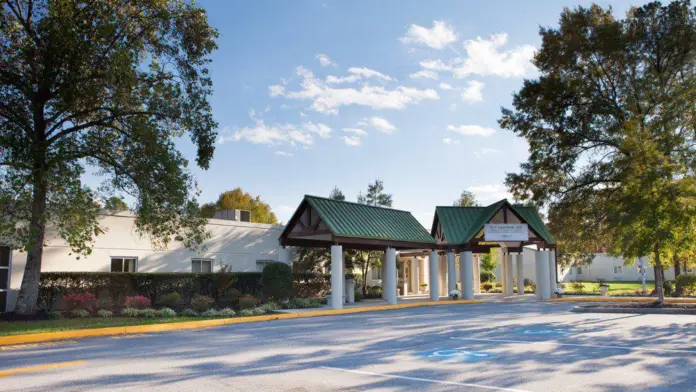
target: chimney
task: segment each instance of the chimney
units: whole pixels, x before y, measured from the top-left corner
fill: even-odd
[[[213,219],[217,219],[235,221],[246,222],[250,222],[251,216],[250,211],[246,210],[233,209],[229,210],[218,211],[214,214]]]

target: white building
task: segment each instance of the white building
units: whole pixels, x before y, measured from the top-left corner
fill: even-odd
[[[42,272],[215,272],[223,265],[229,265],[233,272],[261,271],[265,263],[279,261],[290,262],[289,250],[279,249],[278,238],[284,226],[218,219],[210,219],[207,228],[211,235],[210,239],[205,242],[207,249],[200,252],[193,252],[175,242],[171,243],[167,249],[160,250],[154,249],[149,238],[138,235],[134,223],[134,215],[130,212],[121,212],[110,215],[100,215],[100,225],[107,233],[96,237],[92,253],[88,256],[77,259],[66,242],[61,239],[54,230],[48,229],[42,263]],[[6,302],[8,311],[14,309],[17,294],[21,285],[26,259],[26,253],[0,246],[0,312]]]
[[[578,281],[597,281],[597,279],[602,279],[608,281],[638,281],[642,280],[640,263],[637,259],[631,266],[625,266],[622,257],[612,257],[604,253],[597,253],[591,263],[585,266],[565,268],[559,271],[559,280],[563,282]],[[646,258],[644,262],[646,275],[646,280],[651,281],[655,279],[654,269]],[[674,280],[674,269],[670,268],[664,271],[665,280]],[[682,269],[682,273],[692,273],[696,272],[692,266]]]

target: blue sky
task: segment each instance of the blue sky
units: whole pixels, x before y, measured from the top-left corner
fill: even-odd
[[[215,90],[212,103],[220,134],[214,158],[208,171],[193,169],[202,190],[201,202],[214,201],[220,192],[240,186],[270,204],[281,221],[287,221],[304,194],[325,195],[336,185],[352,200],[376,178],[383,179],[387,192],[393,193],[394,207],[411,211],[428,228],[436,205],[449,205],[465,189],[472,190],[484,204],[507,196],[503,183],[506,172],[515,172],[528,155],[527,143],[497,126],[501,107],[510,107],[512,94],[520,88],[524,78],[535,77],[536,71],[529,61],[539,43],[538,26],[555,26],[562,8],[579,2],[543,1],[528,2],[400,1],[232,1],[210,0],[200,2],[208,11],[211,24],[220,31],[219,50],[214,54],[211,69]],[[611,2],[616,12],[623,15],[632,2]],[[179,146],[192,159],[194,149],[184,141]]]

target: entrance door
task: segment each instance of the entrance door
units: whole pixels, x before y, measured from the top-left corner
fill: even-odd
[[[0,312],[5,312],[7,308],[7,301],[8,291],[10,287],[10,261],[11,253],[9,247],[4,247],[0,246]]]

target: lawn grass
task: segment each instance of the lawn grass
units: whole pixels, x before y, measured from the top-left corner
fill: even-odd
[[[631,295],[636,293],[636,291],[642,291],[642,282],[638,281],[613,281],[607,283],[609,286],[608,295]],[[566,294],[574,294],[599,293],[599,284],[595,282],[583,282],[583,288],[581,292],[572,287],[572,283],[564,283],[565,288],[564,290]],[[648,293],[655,289],[654,282],[646,282],[646,288]]]
[[[82,319],[76,318],[71,318],[52,320],[16,321],[4,321],[0,322],[0,336],[4,336],[41,333],[74,330],[139,325],[157,324],[164,323],[173,323],[191,321],[200,321],[206,319],[199,317],[181,317],[159,318],[128,318],[124,317],[102,318],[95,317]]]

